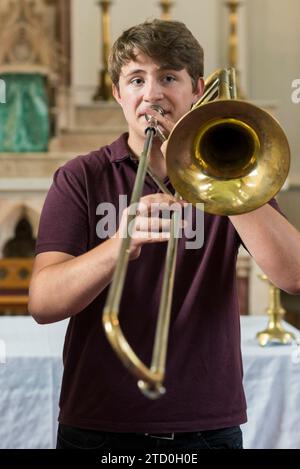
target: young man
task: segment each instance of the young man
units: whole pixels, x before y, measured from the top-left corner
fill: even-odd
[[[203,50],[183,23],[155,20],[131,28],[123,33],[112,49],[110,64],[114,96],[123,109],[129,131],[109,146],[72,160],[56,172],[41,217],[35,264],[30,291],[30,312],[41,325],[70,317],[64,351],[64,373],[61,393],[58,438],[58,448],[96,448],[104,450],[177,450],[207,448],[242,448],[241,424],[246,421],[246,406],[242,383],[239,316],[235,278],[235,262],[241,240],[271,280],[281,288],[293,293],[300,292],[300,239],[298,233],[272,205],[268,204],[248,214],[229,217],[205,214],[205,242],[201,249],[185,249],[185,238],[179,241],[165,384],[168,392],[158,400],[151,401],[141,394],[134,379],[118,360],[103,331],[101,316],[118,256],[121,241],[119,233],[104,240],[96,229],[102,215],[99,204],[112,203],[118,213],[121,208],[120,195],[130,198],[137,170],[137,160],[143,149],[147,124],[145,114],[154,115],[166,137],[178,120],[198,99],[203,91]],[[161,287],[169,228],[168,220],[159,220],[157,233],[149,232],[149,222],[154,216],[150,210],[138,215],[135,234],[131,247],[129,267],[121,303],[120,321],[129,343],[146,364],[150,361]],[[147,174],[142,199],[147,208],[153,203],[172,203],[177,199],[161,192],[153,179]],[[150,158],[150,168],[170,189],[160,140],[155,138]],[[159,105],[164,111],[163,117],[150,106]]]

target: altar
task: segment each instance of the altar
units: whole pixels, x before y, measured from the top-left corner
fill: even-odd
[[[56,437],[59,393],[62,374],[62,350],[67,321],[42,326],[35,323],[32,317],[0,317],[0,449],[47,449],[55,447]],[[248,407],[248,423],[242,426],[244,437],[244,447],[248,449],[256,449],[300,448],[300,345],[260,347],[256,343],[255,334],[266,326],[267,317],[246,316],[241,318],[242,342],[242,350],[244,366],[244,383]],[[286,328],[295,332],[300,339],[300,331],[295,330],[292,326],[285,324]]]
[[[300,439],[299,413],[300,405],[300,331],[284,322],[284,328],[295,333],[297,339],[295,345],[273,345],[265,348],[258,346],[255,337],[256,333],[266,328],[267,318],[263,316],[247,316],[241,318],[241,337],[244,374],[244,385],[248,408],[248,422],[242,426],[244,438],[244,447],[251,449],[300,449]]]

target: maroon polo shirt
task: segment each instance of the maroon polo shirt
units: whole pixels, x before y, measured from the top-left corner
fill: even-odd
[[[158,400],[152,401],[143,396],[137,387],[136,380],[124,367],[116,356],[104,333],[101,317],[107,295],[108,287],[84,310],[70,319],[63,352],[64,370],[60,401],[59,421],[64,424],[90,429],[119,432],[184,432],[213,429],[241,424],[246,421],[246,406],[242,383],[243,374],[240,346],[240,324],[236,284],[236,258],[241,240],[228,217],[205,214],[205,240],[202,248],[186,250],[184,237],[179,242],[165,380],[166,394]],[[79,256],[103,242],[97,235],[96,227],[102,216],[96,214],[98,204],[111,201],[118,209],[119,195],[127,194],[130,199],[137,168],[127,145],[128,134],[124,134],[112,144],[84,156],[79,156],[58,169],[46,199],[41,217],[36,252],[57,251]],[[145,363],[150,363],[162,282],[166,248],[166,243],[144,245],[138,259],[130,262],[121,303],[120,322],[130,344]],[[155,182],[147,175],[143,195],[159,192]]]

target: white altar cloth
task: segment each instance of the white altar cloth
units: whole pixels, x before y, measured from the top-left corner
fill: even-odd
[[[41,326],[35,323],[31,317],[0,317],[0,448],[55,448],[59,392],[62,373],[62,350],[67,321]],[[266,348],[259,347],[255,340],[255,334],[266,327],[267,318],[258,316],[241,317],[242,335],[242,350],[244,366],[244,383],[248,406],[248,423],[242,426],[245,448],[300,448],[300,346],[273,346]],[[300,332],[285,323],[287,328],[297,333],[300,339]]]

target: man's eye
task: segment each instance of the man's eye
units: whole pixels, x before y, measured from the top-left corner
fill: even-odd
[[[130,83],[136,86],[138,86],[142,84],[143,82],[144,81],[140,78],[135,78],[133,79],[132,79]]]
[[[164,81],[167,83],[170,83],[176,80],[174,76],[168,75],[164,77],[163,80]]]

